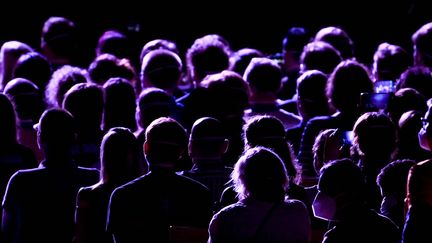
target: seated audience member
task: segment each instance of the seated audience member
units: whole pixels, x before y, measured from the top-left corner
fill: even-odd
[[[217,204],[225,187],[228,182],[232,168],[226,167],[222,159],[223,154],[227,151],[229,144],[226,133],[222,124],[219,120],[209,117],[204,117],[199,119],[193,124],[189,140],[188,152],[193,164],[192,168],[190,170],[182,171],[180,174],[191,178],[198,181],[207,186],[212,194],[212,200],[214,204],[214,208],[219,209]]]
[[[427,67],[419,66],[413,66],[404,71],[401,75],[396,85],[396,91],[405,88],[412,88],[414,89],[424,96],[426,100],[432,98],[432,82],[431,69]]]
[[[126,35],[116,30],[108,30],[103,33],[99,38],[95,50],[96,56],[99,56],[105,53],[111,54],[115,56],[120,59],[125,58],[130,59],[132,55],[131,54],[130,42]]]
[[[4,238],[2,242],[71,242],[74,234],[74,221],[75,203],[77,192],[81,187],[95,184],[98,180],[98,171],[94,169],[87,169],[76,166],[72,158],[72,147],[75,141],[75,126],[73,118],[69,112],[59,109],[50,109],[43,113],[38,124],[38,142],[44,153],[45,159],[38,168],[18,171],[10,178],[3,202],[2,234]]]
[[[258,146],[257,147],[247,150],[236,163],[232,176],[235,190],[238,194],[240,201],[224,208],[214,215],[209,226],[209,237],[208,242],[216,243],[219,242],[308,242],[310,234],[310,222],[308,212],[306,207],[301,201],[288,199],[285,198],[285,192],[289,182],[288,176],[283,162],[278,155],[266,148]]]
[[[400,234],[396,225],[388,218],[367,207],[365,195],[366,186],[360,169],[351,159],[343,159],[330,162],[322,167],[320,171],[320,176],[318,184],[318,193],[313,203],[313,210],[316,217],[329,221],[332,226],[325,234],[322,242],[352,242],[356,243],[371,242],[400,242]]]
[[[78,193],[77,197],[75,217],[76,230],[74,242],[78,243],[91,242],[101,242],[105,243],[112,242],[112,237],[105,232],[108,206],[111,193],[115,188],[124,184],[144,174],[143,166],[143,162],[140,157],[140,148],[134,135],[126,128],[117,127],[109,130],[102,140],[101,149],[101,166],[100,181],[93,186],[81,188]]]
[[[390,163],[384,167],[378,175],[376,182],[380,188],[381,194],[383,198],[381,204],[380,213],[385,216],[392,220],[399,228],[402,231],[405,221],[404,201],[406,193],[407,180],[408,174],[410,169],[416,162],[412,160],[397,160]]]
[[[374,54],[373,58],[372,73],[374,82],[381,81],[392,81],[395,85],[399,78],[402,73],[412,65],[412,58],[405,49],[404,50],[401,46],[390,44],[386,42],[380,44]]]
[[[38,163],[32,150],[25,146],[18,143],[17,136],[16,115],[12,103],[4,94],[0,94],[0,115],[1,119],[0,126],[0,197],[2,200],[9,179],[15,172],[21,169],[26,169],[38,167]]]
[[[412,166],[409,172],[407,182],[407,190],[405,202],[406,203],[405,208],[406,214],[404,227],[402,235],[402,242],[406,243],[423,242],[431,240],[430,231],[432,224],[432,200],[431,195],[432,187],[432,163],[430,159],[427,159]],[[428,109],[424,117],[422,127],[418,133],[419,142],[421,147],[429,151],[432,151],[432,127],[430,123],[432,122],[432,106],[429,102]]]
[[[403,113],[413,110],[419,112],[422,116],[427,110],[427,103],[425,97],[420,93],[416,90],[412,88],[403,88],[396,91],[392,97],[390,101],[386,110],[387,113],[395,124],[398,124]]]
[[[230,59],[230,70],[235,72],[242,76],[244,75],[244,72],[252,59],[256,57],[264,57],[264,54],[260,51],[256,49],[248,48],[243,48],[231,54]]]
[[[17,126],[18,142],[30,148],[35,155],[38,162],[41,162],[43,158],[43,154],[37,143],[37,133],[33,127],[38,121],[46,106],[42,95],[37,86],[29,80],[20,78],[16,78],[8,82],[4,89],[4,93],[11,101],[17,114]]]
[[[170,118],[163,117],[155,120],[147,127],[144,148],[144,153],[149,164],[150,172],[141,177],[115,189],[111,196],[107,220],[107,229],[117,243],[150,241],[159,242],[169,242],[170,228],[185,227],[190,227],[204,230],[208,225],[212,214],[211,193],[203,184],[189,178],[176,174],[174,168],[183,153],[187,148],[187,138],[185,130],[179,123]]]
[[[45,89],[50,79],[52,74],[52,70],[46,58],[37,52],[28,52],[28,53],[21,55],[16,64],[13,73],[13,78],[24,78],[29,80],[35,84],[39,89],[42,93]]]
[[[91,83],[80,83],[75,85],[65,94],[62,107],[73,115],[75,120],[77,132],[76,137],[76,143],[74,151],[74,160],[79,166],[99,169],[100,163],[99,149],[103,134],[101,128],[101,123],[103,112],[103,92],[101,87]]]
[[[299,125],[302,118],[290,112],[280,109],[278,105],[281,101],[277,99],[277,94],[281,88],[282,74],[280,66],[276,62],[266,58],[253,58],[247,67],[244,74],[243,78],[249,85],[251,94],[249,98],[250,108],[245,111],[244,117],[246,121],[256,115],[269,115],[277,117],[283,123],[285,130]]]
[[[342,60],[355,59],[354,44],[351,38],[346,31],[338,27],[330,26],[329,27],[325,27],[319,30],[314,37],[314,41],[322,41],[327,43],[334,47],[340,54]]]

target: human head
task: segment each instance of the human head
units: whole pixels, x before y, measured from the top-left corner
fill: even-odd
[[[129,52],[130,48],[130,44],[128,38],[122,33],[116,30],[110,30],[106,31],[99,37],[95,52],[96,52],[96,56],[98,56],[102,54],[107,53],[114,55],[118,58],[130,58]]]
[[[332,106],[341,112],[349,112],[354,113],[357,111],[361,93],[369,93],[373,91],[373,85],[367,68],[362,64],[356,61],[350,60],[346,60],[337,65],[332,74],[331,74],[327,83],[327,96]]]
[[[189,154],[193,162],[195,158],[196,159],[221,159],[221,156],[227,151],[228,147],[228,141],[226,133],[222,124],[219,120],[209,117],[202,117],[195,121],[192,127],[189,139],[189,146],[188,148]]]
[[[387,115],[383,113],[373,112],[367,112],[360,116],[355,123],[353,128],[354,136],[353,144],[359,154],[367,157],[383,159],[384,162],[388,162],[395,151],[397,139],[397,130],[395,125]]]
[[[193,44],[188,50],[186,56],[186,61],[189,75],[192,80],[195,87],[199,86],[199,84],[208,74],[212,74],[220,72],[229,68],[229,61],[230,51],[229,47],[226,42],[221,39],[219,35],[207,35],[202,37],[195,40]]]
[[[154,50],[162,49],[164,50],[168,50],[177,54],[178,55],[179,55],[179,51],[177,47],[176,43],[170,40],[162,39],[155,39],[150,41],[145,44],[144,45],[141,51],[140,58],[140,62],[142,65],[142,61],[145,55],[150,52]]]
[[[176,163],[186,150],[188,141],[185,129],[174,119],[165,117],[162,117],[155,120],[147,127],[145,135],[144,152],[146,158],[149,164],[151,169],[155,167],[162,167],[174,169]]]
[[[432,151],[432,123],[431,125],[432,119],[432,104],[431,100],[428,100],[428,109],[422,120],[422,127],[418,133],[419,143],[422,148],[429,151]]]
[[[102,140],[100,157],[101,163],[101,180],[105,183],[122,184],[132,180],[142,175],[143,171],[142,161],[140,157],[140,147],[136,138],[129,129],[121,127],[113,127],[104,136]]]
[[[401,46],[390,44],[386,42],[380,44],[374,54],[373,59],[372,73],[375,81],[390,80],[396,82],[400,76],[412,63],[411,58],[407,52]]]
[[[314,38],[314,41],[323,41],[330,44],[331,45],[339,52],[343,60],[350,59],[354,58],[354,47],[352,39],[349,36],[344,30],[338,27],[331,26],[320,29],[317,33]]]
[[[282,80],[282,72],[280,66],[276,62],[271,60],[267,58],[253,58],[247,67],[244,73],[243,77],[246,82],[248,82],[252,94],[260,94],[262,93],[267,94],[272,94],[276,95],[281,88]]]
[[[264,57],[264,54],[260,51],[256,49],[248,48],[243,48],[233,53],[230,57],[230,70],[231,70],[237,73],[242,76],[243,76],[244,72],[252,59],[252,58],[259,57]]]
[[[417,66],[421,66],[432,67],[432,48],[430,44],[432,41],[432,22],[425,24],[418,29],[412,36],[411,38],[413,45],[413,50],[414,64]]]
[[[300,56],[304,47],[310,40],[310,36],[309,31],[304,27],[297,26],[289,28],[282,41],[283,64],[285,71],[289,71],[298,68],[300,60]]]
[[[111,54],[105,53],[96,57],[89,66],[88,70],[90,79],[90,81],[99,85],[104,85],[108,79],[113,78],[123,78],[129,81],[132,85],[138,85],[133,82],[136,82],[136,72],[129,60],[125,58],[121,59]]]
[[[162,49],[158,49],[150,52],[145,55],[142,60],[141,73],[140,72],[141,80],[141,84],[142,88],[154,87],[162,89],[172,94],[176,88],[182,76],[182,62],[180,58],[176,53],[166,50]]]
[[[331,221],[336,221],[343,220],[345,215],[345,210],[348,210],[353,207],[360,206],[365,203],[365,182],[360,168],[350,159],[340,159],[328,163],[323,166],[320,171],[320,175],[318,185],[318,192],[313,203],[313,212],[316,217]]]
[[[54,72],[46,87],[45,92],[45,97],[47,104],[51,107],[62,107],[62,105],[65,93],[74,85],[80,83],[86,83],[88,80],[88,74],[86,70],[68,65],[64,65],[55,71]]]
[[[52,71],[47,59],[39,53],[35,52],[29,52],[20,56],[16,64],[13,74],[13,78],[25,78],[31,81],[38,86],[41,91],[44,91],[51,77]]]
[[[240,199],[253,198],[262,201],[278,202],[283,200],[285,195],[285,191],[288,185],[288,179],[285,167],[282,161],[277,154],[276,154],[269,149],[259,146],[246,150],[237,162],[231,175],[234,184],[234,188]]]
[[[319,41],[313,41],[304,46],[304,48],[300,57],[300,74],[308,70],[317,70],[321,71],[327,75],[332,73],[335,68],[342,60],[342,59],[339,53],[334,47],[329,44],[325,42]]]
[[[17,62],[21,55],[33,51],[31,47],[24,43],[17,41],[7,41],[1,46],[0,53],[0,90],[3,90],[6,84],[12,79],[13,71]]]
[[[255,147],[260,146],[266,147],[270,149],[276,153],[282,160],[285,166],[288,175],[290,179],[294,182],[298,182],[299,168],[295,162],[294,157],[292,150],[285,137],[285,130],[282,122],[277,118],[273,116],[264,115],[262,116],[255,116],[248,120],[244,127],[245,150]]]
[[[412,88],[416,90],[424,96],[426,100],[432,98],[432,77],[430,68],[418,66],[414,66],[409,68],[402,73],[396,86],[397,90],[404,88]]]
[[[136,109],[136,120],[140,127],[145,130],[151,122],[158,118],[163,117],[168,117],[172,116],[173,112],[174,101],[172,97],[165,91],[161,89],[157,88],[148,88],[143,90],[139,96]]]
[[[297,80],[297,108],[299,113],[303,118],[304,120],[308,120],[313,117],[318,116],[328,115],[330,111],[329,110],[328,102],[326,94],[327,76],[320,71],[316,70],[310,70],[303,73]]]

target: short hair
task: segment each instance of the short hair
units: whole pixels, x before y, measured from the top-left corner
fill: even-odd
[[[128,58],[129,56],[129,50],[130,48],[128,38],[122,33],[118,31],[114,30],[109,30],[107,31],[106,31],[99,37],[98,42],[96,48],[96,55],[98,56],[102,54],[107,53],[114,55],[118,58]]]
[[[230,50],[228,45],[217,35],[207,35],[200,38],[196,39],[191,47],[187,50],[186,59],[188,68],[190,72],[194,71],[198,76],[198,80],[195,81],[200,81],[205,78],[206,75],[220,72],[229,68],[229,62]]]
[[[362,198],[365,194],[365,189],[366,185],[360,168],[350,159],[344,158],[346,159],[335,160],[328,163],[323,166],[320,171],[320,175],[318,185],[318,189],[329,196],[334,197],[340,194],[346,194],[351,195],[358,198]]]
[[[416,90],[420,93],[427,99],[432,98],[432,80],[431,69],[427,67],[419,66],[415,66],[409,68],[402,73],[397,84],[397,89],[408,88],[412,88]]]
[[[176,162],[181,156],[184,151],[186,151],[188,140],[185,129],[175,120],[171,118],[166,117],[162,117],[153,121],[147,128],[145,134],[145,142],[149,148],[145,155],[150,165],[153,165],[161,163],[167,163],[172,164]]]
[[[310,35],[309,30],[304,27],[297,26],[289,28],[282,41],[282,51],[285,52],[289,52],[294,53],[296,58],[298,62],[303,49],[306,44],[309,43],[310,39]]]
[[[334,47],[329,44],[325,42],[319,41],[313,41],[304,46],[304,48],[300,57],[300,71],[303,72],[309,70],[319,70],[326,74],[330,74],[335,68],[342,60],[342,59],[339,53]]]
[[[103,111],[103,93],[102,88],[94,84],[88,83],[78,83],[71,87],[67,93],[64,96],[62,107],[70,112],[74,117],[76,121],[81,126],[83,125],[87,127],[101,128],[100,127]]]
[[[221,147],[227,139],[227,135],[223,125],[220,121],[214,118],[210,117],[203,117],[196,120],[193,125],[190,133],[189,144],[192,144],[195,149],[196,147],[198,151],[205,151],[212,154],[219,152]]]
[[[133,66],[131,65],[130,60],[125,58],[121,59],[111,54],[106,53],[100,55],[95,58],[89,66],[88,70],[90,79],[90,81],[100,85],[104,85],[108,79],[118,77],[123,78],[128,80],[132,83],[136,77],[136,72]]]
[[[143,47],[141,51],[140,58],[140,62],[142,65],[142,61],[145,55],[149,53],[151,51],[161,49],[168,50],[177,54],[179,54],[179,51],[177,47],[176,43],[170,40],[162,39],[155,39],[146,43]]]
[[[331,100],[331,104],[338,110],[342,112],[352,112],[358,109],[358,105],[360,100],[360,94],[374,91],[373,90],[373,84],[370,75],[366,66],[356,61],[350,60],[346,60],[338,64],[329,78],[326,89],[327,97]]]
[[[281,88],[282,78],[282,71],[280,66],[274,61],[270,59],[266,58],[252,58],[244,73],[243,78],[248,82],[250,86],[254,88],[259,92],[269,92],[274,93],[278,92]]]
[[[181,77],[182,66],[182,62],[180,58],[176,53],[166,50],[161,49],[152,51],[143,57],[141,71],[141,83],[145,80],[149,81],[153,86],[166,90],[176,88],[177,84]],[[146,88],[143,82],[142,84],[143,88]]]
[[[246,150],[235,165],[231,177],[234,184],[234,188],[240,199],[250,198],[256,198],[260,200],[272,200],[283,199],[288,185],[288,179],[285,167],[278,155],[269,149],[259,146]]]
[[[355,123],[353,128],[354,136],[354,145],[357,150],[360,154],[369,155],[380,155],[380,157],[384,155],[384,159],[387,156],[391,156],[395,151],[396,147],[397,135],[397,130],[395,125],[387,115],[383,113],[375,112],[367,112],[360,116]]]
[[[1,46],[0,53],[0,63],[1,67],[0,78],[0,90],[2,90],[12,77],[15,65],[21,55],[33,51],[33,49],[28,45],[24,43],[17,41],[7,41]]]
[[[15,78],[19,77],[28,79],[34,83],[38,86],[40,90],[44,90],[51,77],[52,70],[48,61],[45,57],[37,52],[29,52],[20,56],[16,64],[14,71],[13,77]]]
[[[168,117],[172,115],[172,110],[175,105],[175,100],[164,90],[157,88],[150,88],[144,89],[141,93],[138,98],[138,114],[137,120],[144,129],[154,120],[160,117]]]
[[[288,175],[293,182],[297,182],[299,178],[297,178],[300,169],[295,162],[294,157],[292,150],[285,137],[285,130],[282,122],[277,118],[273,116],[263,115],[257,115],[248,120],[243,129],[244,130],[245,150],[246,150],[252,147],[262,146],[270,149],[276,153],[282,160],[284,164],[287,171]]]
[[[86,83],[88,80],[88,74],[86,70],[81,68],[68,65],[64,65],[55,71],[54,72],[46,87],[45,92],[46,102],[52,107],[61,107],[63,102],[64,96],[69,89],[76,84],[81,83]]]
[[[66,18],[54,16],[47,19],[44,24],[42,29],[41,40],[41,46],[49,46],[50,50],[57,55],[67,57],[73,54],[77,39],[77,29],[74,23],[70,20]]]
[[[395,82],[406,69],[412,64],[411,57],[401,46],[390,44],[386,42],[380,44],[374,54],[373,59],[373,68],[375,76],[380,80],[391,80]]]
[[[412,166],[417,163],[413,160],[408,159],[399,160],[393,161],[382,168],[379,174],[378,174],[376,182],[381,189],[382,196],[392,196],[405,197],[407,181],[409,171]]]
[[[354,47],[353,42],[347,33],[342,29],[338,27],[330,26],[331,27],[327,27],[323,28],[317,32],[315,36],[314,41],[323,41],[328,43],[333,46],[336,50],[338,50],[343,60],[349,59],[354,57]]]
[[[63,109],[56,108],[52,108],[47,110],[42,114],[39,122],[37,126],[38,135],[40,143],[46,145],[46,147],[52,147],[64,149],[70,148],[73,144],[75,142],[76,128],[73,116],[67,111]]]
[[[230,70],[231,70],[237,73],[242,76],[243,76],[244,73],[252,58],[259,57],[264,57],[264,54],[260,51],[256,49],[248,48],[243,48],[233,53],[230,57]]]
[[[119,184],[125,183],[141,175],[143,171],[142,161],[140,158],[140,147],[136,138],[129,129],[121,127],[113,127],[104,136],[101,143],[101,151],[100,155],[101,165],[101,178],[105,183],[107,182]]]
[[[297,93],[298,99],[297,103],[301,104],[302,108],[312,116],[327,115],[329,112],[328,99],[326,95],[326,88],[328,77],[323,72],[316,70],[308,70],[302,74],[298,77],[297,82]]]

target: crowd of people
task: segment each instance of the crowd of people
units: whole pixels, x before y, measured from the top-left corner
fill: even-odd
[[[432,226],[432,39],[432,22],[421,26],[411,35],[413,53],[387,39],[377,46],[370,64],[360,62],[356,57],[355,40],[343,29],[331,25],[313,33],[303,26],[292,26],[281,41],[281,53],[275,56],[250,47],[233,50],[228,39],[214,32],[197,38],[182,56],[174,40],[155,39],[143,44],[141,53],[131,53],[129,36],[117,30],[108,30],[99,37],[91,63],[83,63],[77,46],[78,32],[75,23],[65,17],[50,17],[43,25],[40,46],[34,47],[15,39],[1,44],[0,55],[0,195],[2,199],[0,242],[10,243],[33,242],[270,242],[424,242],[432,239],[428,231]]]

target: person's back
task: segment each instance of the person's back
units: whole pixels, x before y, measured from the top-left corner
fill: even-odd
[[[185,130],[173,119],[164,117],[157,119],[150,124],[146,131],[146,141],[144,145],[144,152],[150,165],[150,172],[143,176],[131,182],[116,189],[113,193],[110,201],[107,225],[107,231],[112,234],[117,243],[126,242],[142,242],[150,239],[156,242],[168,242],[170,226],[180,226],[206,228],[211,216],[211,196],[209,190],[199,182],[176,174],[174,170],[175,163],[186,148],[187,140]]]
[[[98,171],[76,167],[70,157],[70,149],[74,139],[73,117],[63,110],[47,110],[41,117],[38,127],[38,139],[40,146],[44,149],[45,159],[38,168],[19,171],[13,175],[9,181],[3,202],[2,233],[4,237],[3,242],[70,242],[73,235],[74,223],[75,198],[79,188],[96,183],[98,179]]]
[[[341,159],[329,163],[323,166],[320,172],[320,177],[318,185],[318,193],[313,203],[313,209],[316,217],[329,221],[332,226],[325,234],[322,242],[328,243],[333,242],[400,242],[400,235],[397,226],[389,219],[368,208],[365,203],[364,191],[366,186],[362,176],[360,168],[353,163],[350,159]]]
[[[308,212],[304,204],[297,200],[291,200],[285,199],[285,188],[288,184],[288,180],[286,170],[280,157],[270,150],[263,147],[258,146],[245,152],[240,158],[235,166],[232,176],[235,189],[240,197],[240,201],[224,208],[214,215],[209,227],[209,232],[210,236],[208,242],[216,243],[217,242],[308,242],[310,231],[310,222]]]

